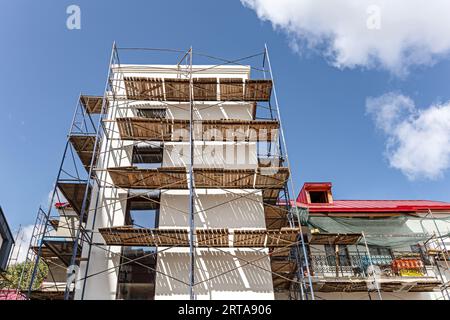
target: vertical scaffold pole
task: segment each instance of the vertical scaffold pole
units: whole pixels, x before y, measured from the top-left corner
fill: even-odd
[[[373,269],[374,264],[373,264],[370,252],[368,246],[364,231],[362,234],[364,241],[366,252],[368,256],[370,267],[371,265]],[[380,290],[379,284],[376,278],[374,270],[372,270],[372,274],[374,282],[374,284],[376,287],[379,298],[379,300],[382,300],[382,296]],[[369,296],[370,298],[370,294],[369,292]]]
[[[190,111],[190,128],[189,132],[190,150],[189,173],[189,214],[190,236],[190,260],[189,283],[189,292],[190,300],[195,300],[194,288],[195,274],[195,265],[194,230],[195,226],[194,221],[194,177],[193,173],[194,157],[194,151],[193,132],[194,128],[193,121],[193,106],[194,108],[193,99],[193,88],[192,65],[192,47],[190,47],[189,54],[189,89]]]
[[[38,247],[38,253],[37,253],[28,289],[27,296],[29,300],[31,293],[34,281],[37,274],[38,266],[42,253],[43,239],[47,233],[47,229],[52,210],[53,203],[57,192],[57,184],[60,179],[64,164],[68,149],[69,151],[70,138],[76,117],[79,106],[80,108],[79,102],[81,98],[81,92],[78,97],[77,104],[73,115],[69,132],[67,136],[66,142],[63,154],[58,171],[48,208],[47,212],[44,212],[44,224],[42,232],[42,237],[39,242]],[[30,250],[31,248],[27,249]]]
[[[286,157],[287,164],[289,169],[291,168],[287,150],[287,147],[283,129],[278,101],[276,91],[271,64],[267,44],[265,44],[265,53],[267,60],[269,71],[273,86],[273,92],[277,114],[278,119],[281,133],[281,138]],[[308,278],[308,281],[311,297],[313,301],[315,299],[314,292],[312,284],[310,269],[308,260],[308,256],[305,244],[304,238],[300,221],[299,220],[300,232],[300,236],[302,249],[304,257],[306,270]],[[292,191],[295,190],[293,181],[292,176],[289,180],[291,185]],[[297,211],[297,204],[294,199],[294,207]]]
[[[89,210],[88,205],[89,188],[92,179],[92,175],[94,171],[95,158],[96,157],[92,156],[90,163],[86,188],[84,193],[78,225],[78,227],[74,241],[73,249],[68,270],[67,274],[67,278],[65,290],[64,295],[64,300],[68,300],[70,295],[71,283],[69,280],[75,271],[74,267],[76,263],[77,254],[79,249],[79,243],[80,239],[83,235],[82,232],[83,226],[82,226],[85,214]],[[100,128],[102,124],[103,117],[100,116],[97,123],[96,132],[96,138],[94,143],[93,150],[92,154],[95,155],[99,146],[99,142]],[[109,70],[111,70],[111,66],[112,58],[116,49],[115,41],[113,44],[109,67]],[[107,89],[109,78],[109,73],[105,88],[105,97]],[[103,99],[102,104],[102,110],[105,106],[105,99]],[[76,284],[76,278],[73,283]],[[74,288],[75,291],[75,285]]]
[[[446,245],[443,238],[432,212],[429,208],[428,213],[433,221],[435,227],[438,234],[439,240],[437,240],[437,242],[440,249],[442,243],[442,257],[445,262],[447,270],[450,270],[449,264],[448,263],[448,259]],[[444,282],[444,278],[443,278],[439,268],[438,262],[435,260],[441,279],[441,281],[444,287],[443,286],[443,291],[445,291],[447,295],[447,297],[450,301],[450,295],[448,290],[447,287]]]
[[[109,107],[107,98],[108,92],[108,88],[110,84],[113,86],[111,82],[111,77],[112,73],[111,66],[116,63],[120,64],[117,47],[115,41],[113,41],[109,62],[108,68],[107,75],[104,87],[102,104],[100,116],[100,126],[96,130],[96,140],[101,140],[101,136],[105,129],[101,126],[101,120],[107,116],[107,111]],[[92,250],[92,243],[93,239],[96,220],[96,216],[98,211],[98,204],[100,200],[101,196],[101,191],[102,187],[100,181],[100,179],[96,176],[94,176],[97,184],[97,192],[96,197],[95,206],[90,214],[93,214],[92,222],[92,226],[90,231],[91,235],[90,236],[91,240],[88,244],[88,249],[86,263],[84,272],[83,281],[80,300],[84,300],[86,289],[86,282],[87,282],[90,264],[90,258]],[[111,87],[112,103],[114,106],[115,96],[115,90]],[[109,152],[107,158],[107,160],[103,163],[108,163],[111,152]],[[101,145],[97,147],[99,151],[102,146]],[[92,164],[89,166],[92,168]],[[94,127],[96,126],[92,124]],[[102,130],[99,129],[103,128]]]

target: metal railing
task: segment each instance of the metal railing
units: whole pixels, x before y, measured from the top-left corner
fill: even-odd
[[[311,263],[313,276],[349,277],[367,277],[370,264],[369,256],[365,254],[340,254],[339,256],[322,254],[315,254],[309,256]],[[420,267],[414,269],[415,273],[412,273],[416,276],[435,277],[431,267],[426,259],[410,252],[411,253],[395,253],[392,255],[371,255],[371,260],[373,265],[378,267],[382,277],[397,277],[402,276],[394,266],[393,263],[395,259],[409,259],[420,260]]]

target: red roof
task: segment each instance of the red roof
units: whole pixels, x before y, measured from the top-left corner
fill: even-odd
[[[303,206],[308,207],[310,212],[413,212],[431,210],[450,211],[450,203],[437,201],[419,200],[334,200],[333,203],[315,203],[309,204],[300,202],[296,202],[298,206]]]
[[[410,212],[427,211],[428,209],[436,211],[450,211],[450,203],[438,201],[418,200],[335,200],[331,203],[308,203],[307,193],[310,191],[322,191],[331,192],[332,186],[332,182],[306,182],[298,195],[297,202],[297,206],[308,207],[310,212],[384,212]]]
[[[13,289],[3,289],[1,290],[0,291],[0,300],[26,300],[26,296],[21,293]]]

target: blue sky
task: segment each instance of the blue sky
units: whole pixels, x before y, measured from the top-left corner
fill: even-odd
[[[396,92],[410,97],[418,108],[426,108],[435,103],[444,103],[450,100],[449,85],[450,61],[444,57],[433,65],[414,68],[405,76],[398,76],[383,68],[336,68],[319,53],[305,49],[300,55],[292,50],[292,43],[283,28],[273,29],[271,23],[261,21],[252,9],[244,7],[239,1],[194,1],[189,4],[184,1],[32,1],[16,0],[2,3],[0,14],[1,65],[0,92],[2,99],[2,116],[0,120],[0,176],[3,182],[0,186],[0,203],[12,228],[33,223],[38,206],[46,203],[55,178],[77,97],[80,91],[90,94],[102,94],[111,46],[114,40],[122,47],[160,47],[185,49],[191,46],[196,50],[231,59],[262,51],[265,42],[269,47],[297,193],[304,181],[332,181],[334,185],[334,197],[342,199],[428,199],[450,201],[448,188],[450,175],[447,169],[441,170],[440,175],[432,179],[421,177],[411,180],[400,170],[391,166],[385,154],[386,136],[366,111],[366,98]],[[66,25],[66,7],[75,3],[81,7],[81,30],[67,30]]]

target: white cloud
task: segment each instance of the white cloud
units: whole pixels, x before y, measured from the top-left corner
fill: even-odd
[[[366,110],[368,114],[372,115],[376,126],[383,131],[387,138],[386,145],[386,155],[391,167],[401,170],[411,180],[419,178],[435,179],[442,177],[444,173],[450,166],[450,101],[443,104],[435,104],[423,109],[418,109],[410,97],[395,93],[389,93],[379,97],[366,99]]]
[[[438,58],[449,53],[450,45],[450,20],[448,16],[450,9],[450,1],[446,0],[339,0],[240,0],[243,5],[254,10],[259,18],[264,21],[270,21],[274,28],[284,30],[288,35],[292,48],[300,53],[307,49],[311,49],[323,55],[333,65],[340,68],[352,68],[356,67],[385,69],[397,75],[405,75],[411,66],[428,65],[435,63]]]

